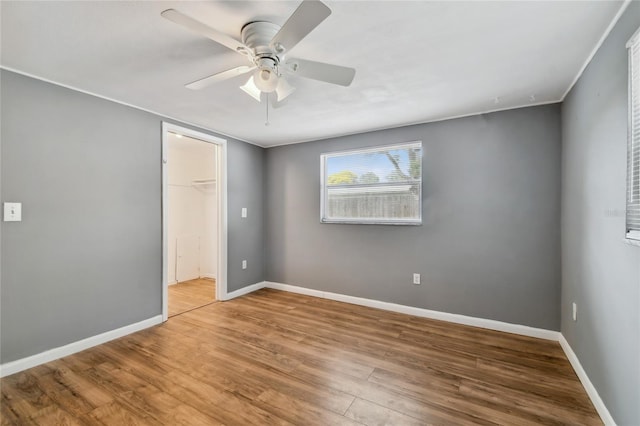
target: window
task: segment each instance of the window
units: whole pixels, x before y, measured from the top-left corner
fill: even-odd
[[[412,142],[401,144],[322,154],[321,159],[322,183],[321,210],[321,222],[326,223],[389,224],[404,225],[421,225],[422,161],[422,142]]]
[[[629,52],[629,101],[628,154],[627,162],[628,172],[627,207],[626,210],[626,224],[627,238],[631,239],[640,240],[640,29],[631,39],[627,45]]]

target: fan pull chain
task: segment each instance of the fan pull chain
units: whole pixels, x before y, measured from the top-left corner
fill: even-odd
[[[266,96],[266,117],[265,126],[269,126],[269,93],[267,93]]]

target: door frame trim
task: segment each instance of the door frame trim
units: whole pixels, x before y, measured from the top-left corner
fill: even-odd
[[[227,224],[227,140],[185,127],[162,121],[162,155],[161,159],[162,177],[162,195],[161,204],[162,226],[162,321],[168,320],[168,195],[168,139],[169,133],[174,133],[200,140],[217,145],[216,168],[216,179],[218,214],[218,250],[216,288],[216,300],[226,300],[227,296],[227,237],[228,233]]]

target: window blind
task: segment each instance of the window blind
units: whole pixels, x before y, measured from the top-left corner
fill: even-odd
[[[626,216],[626,224],[627,238],[640,240],[640,35],[637,31],[627,45],[629,54],[629,108],[628,151],[627,163],[628,171],[628,182]]]

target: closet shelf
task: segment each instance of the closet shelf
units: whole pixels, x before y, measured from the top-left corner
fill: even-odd
[[[194,180],[191,182],[191,186],[198,188],[207,188],[211,187],[215,185],[216,181],[215,179],[196,179],[198,180]]]

